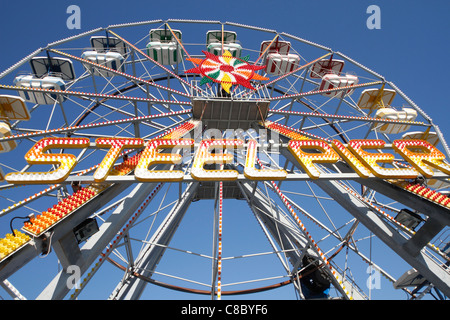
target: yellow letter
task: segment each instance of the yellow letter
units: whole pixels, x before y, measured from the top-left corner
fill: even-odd
[[[288,148],[302,167],[303,167],[309,176],[313,179],[317,179],[320,175],[320,172],[313,163],[334,163],[340,159],[339,155],[325,142],[320,140],[290,140],[288,146]],[[309,149],[315,149],[320,151],[320,153],[308,153],[303,151],[302,148]]]
[[[433,172],[432,168],[435,168],[447,174],[450,174],[450,165],[443,162],[445,155],[441,153],[438,149],[426,141],[422,140],[395,140],[393,143],[393,148],[400,154],[414,167],[422,174],[427,178],[431,178],[433,176]],[[424,152],[414,152],[409,149],[417,149]]]
[[[367,152],[362,148],[375,149],[380,149],[384,147],[385,143],[383,140],[351,140],[348,144],[348,149],[352,151],[363,164],[377,177],[385,179],[395,178],[412,179],[418,177],[418,172],[413,169],[401,168],[403,169],[395,168],[384,168],[378,165],[377,162],[386,163],[391,163],[394,159],[394,155],[387,153],[371,153]]]
[[[137,180],[146,182],[157,181],[164,181],[169,182],[180,181],[183,179],[184,175],[183,171],[177,170],[154,170],[152,171],[148,170],[149,166],[155,164],[177,164],[181,163],[182,157],[180,154],[174,153],[160,153],[159,149],[187,146],[193,145],[194,141],[193,139],[182,139],[178,140],[164,139],[154,139],[149,141],[140,158],[135,170],[135,176]]]
[[[209,139],[201,141],[201,142],[194,160],[191,173],[193,178],[200,181],[209,180],[236,180],[238,176],[238,171],[234,170],[208,170],[204,169],[204,164],[222,164],[231,163],[233,159],[233,155],[225,153],[210,153],[209,150],[212,147],[224,147],[230,146],[234,148],[239,148],[243,146],[243,141],[239,139],[232,140],[222,139]]]
[[[341,142],[337,140],[333,140],[332,143],[333,148],[337,151],[337,152],[355,171],[360,177],[364,178],[368,178],[370,175],[370,171],[351,153]]]
[[[288,173],[284,170],[258,169],[255,168],[255,163],[257,156],[257,140],[249,140],[247,148],[247,152],[244,171],[244,175],[249,179],[254,180],[282,180],[286,178],[287,174]]]
[[[89,139],[81,138],[44,138],[39,141],[29,150],[25,156],[25,158],[29,164],[59,164],[60,166],[55,170],[48,172],[19,172],[7,174],[5,178],[10,183],[36,184],[47,183],[58,183],[64,181],[77,163],[76,157],[71,154],[59,154],[43,153],[52,148],[84,148],[89,146]]]
[[[97,169],[94,174],[94,180],[98,182],[104,181],[108,175],[120,154],[126,148],[139,148],[143,146],[145,140],[138,138],[97,138],[96,141],[96,145],[101,148],[110,147],[109,151],[107,153]]]

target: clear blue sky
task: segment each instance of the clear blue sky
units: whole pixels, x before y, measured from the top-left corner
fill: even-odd
[[[450,46],[447,37],[450,27],[448,16],[450,5],[444,1],[370,1],[348,0],[344,2],[328,1],[269,0],[253,1],[232,0],[217,2],[192,0],[188,1],[153,2],[124,1],[44,1],[23,3],[11,1],[2,4],[2,11],[8,14],[0,22],[1,30],[0,39],[4,49],[1,54],[0,69],[5,69],[32,51],[51,42],[92,29],[119,23],[174,18],[229,21],[258,26],[262,26],[302,37],[344,53],[394,82],[429,114],[431,118],[445,130],[447,117],[441,112],[446,110],[447,101],[446,96],[449,80],[445,75],[449,75],[450,65],[444,61]],[[69,16],[65,11],[70,4],[77,4],[81,10],[81,30],[68,30],[65,23]],[[369,16],[365,11],[370,4],[377,4],[381,10],[381,30],[369,30],[366,26],[366,21]]]
[[[36,49],[54,41],[96,28],[120,23],[172,18],[228,21],[263,27],[299,36],[341,52],[372,69],[394,83],[404,92],[438,124],[449,142],[450,137],[448,88],[449,84],[450,64],[447,60],[450,53],[449,35],[450,31],[450,4],[446,1],[386,1],[347,0],[343,1],[260,0],[256,1],[237,0],[217,1],[178,1],[116,1],[30,1],[25,3],[18,1],[9,1],[2,4],[2,18],[0,22],[0,42],[2,46],[0,65],[0,73]],[[69,30],[66,26],[67,15],[66,10],[73,3],[81,8],[81,30]],[[366,26],[366,21],[369,16],[366,12],[367,6],[377,4],[381,9],[381,30],[369,30]],[[171,298],[173,294],[165,292],[155,298]],[[104,271],[100,277],[107,279],[109,271]],[[108,286],[115,287],[115,282]],[[38,288],[33,294],[39,293]],[[6,294],[0,293],[6,299]]]

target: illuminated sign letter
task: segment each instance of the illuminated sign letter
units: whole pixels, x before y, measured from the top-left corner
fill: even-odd
[[[433,172],[432,168],[435,168],[447,174],[450,174],[450,165],[443,162],[445,156],[441,152],[428,142],[423,140],[395,140],[393,143],[393,148],[423,175],[427,178],[431,178],[433,176]],[[410,150],[412,149],[417,149],[414,151]]]
[[[380,149],[384,147],[385,143],[383,140],[352,140],[348,142],[348,147],[358,158],[376,177],[385,179],[394,178],[412,179],[418,177],[418,173],[415,169],[401,168],[385,168],[378,165],[377,162],[384,163],[391,163],[394,159],[394,155],[387,153],[371,153],[367,152],[362,148],[373,149]]]
[[[288,173],[284,170],[260,169],[255,169],[255,164],[257,156],[257,140],[249,140],[247,148],[247,154],[245,163],[244,174],[246,178],[253,180],[281,180],[286,178],[287,174]]]
[[[71,154],[58,154],[44,153],[46,150],[54,148],[60,148],[64,149],[69,148],[84,148],[89,146],[89,139],[81,138],[44,138],[39,141],[29,150],[25,156],[25,158],[29,164],[59,164],[58,168],[49,172],[20,172],[10,173],[6,175],[5,179],[10,183],[32,184],[33,183],[58,183],[64,181],[77,163],[76,157]]]
[[[97,138],[96,141],[96,146],[101,148],[110,147],[110,148],[97,169],[94,174],[94,181],[101,182],[105,180],[112,168],[120,154],[126,148],[139,148],[144,146],[144,140],[139,138]]]
[[[145,182],[162,181],[167,182],[180,181],[183,179],[184,175],[183,171],[177,170],[154,170],[152,171],[148,169],[150,165],[157,164],[179,164],[182,160],[182,156],[179,154],[174,152],[170,153],[160,153],[161,149],[179,147],[192,146],[195,140],[191,139],[182,139],[178,140],[166,139],[154,139],[149,141],[140,158],[135,170],[135,176],[137,180]]]
[[[320,172],[314,164],[315,163],[334,163],[340,159],[339,155],[325,142],[320,140],[290,140],[288,146],[289,151],[294,155],[296,159],[299,163],[305,170],[310,177],[310,178],[315,179],[319,178]],[[314,153],[305,152],[301,149],[312,149],[317,151]]]
[[[233,159],[233,155],[226,153],[210,153],[210,147],[221,147],[219,148],[228,147],[239,148],[243,146],[243,141],[239,139],[208,139],[201,142],[194,160],[191,173],[193,178],[200,181],[209,180],[236,180],[238,176],[238,171],[234,170],[210,170],[204,169],[204,164],[222,164],[231,163]]]
[[[351,153],[341,142],[337,140],[333,140],[332,145],[335,150],[355,171],[360,177],[364,178],[368,178],[370,175],[370,171]]]

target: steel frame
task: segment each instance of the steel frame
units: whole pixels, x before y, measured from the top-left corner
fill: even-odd
[[[342,162],[333,167],[326,168],[339,171],[325,174],[313,182],[318,186],[419,272],[446,296],[450,296],[450,275],[448,269],[426,253],[428,242],[450,224],[448,210],[426,199],[411,196],[408,192],[388,182],[372,177],[363,180]],[[66,270],[72,265],[78,265],[84,275],[152,191],[157,188],[158,183],[137,183],[130,193],[117,202],[117,207],[95,235],[79,248],[71,231],[73,226],[78,224],[136,182],[133,176],[110,177],[105,181],[115,184],[103,193],[101,201],[93,201],[84,206],[44,237],[34,238],[31,245],[26,246],[16,253],[13,259],[1,262],[0,277],[2,287],[17,298],[25,298],[6,280],[17,270],[44,251],[47,246],[52,246],[63,268],[38,297],[38,299],[63,299],[71,290],[66,286],[70,275]],[[71,126],[67,121],[65,110],[60,103],[66,127],[50,131],[43,130],[2,138],[3,141],[30,139],[51,134],[62,133],[71,134],[75,129],[79,135],[80,130],[126,123],[134,126],[134,136],[140,136],[140,124],[154,128],[153,136],[168,128],[158,123],[145,123],[162,117],[171,119],[174,127],[186,120],[182,115],[189,114],[193,110],[183,108],[192,102],[176,100],[174,93],[186,98],[194,88],[176,73],[167,69],[167,80],[178,78],[186,92],[182,92],[166,87],[159,88],[168,92],[167,100],[159,99],[150,93],[148,86],[158,86],[153,82],[139,78],[136,73],[137,57],[138,53],[150,60],[141,50],[132,46],[131,62],[133,70],[132,75],[125,75],[127,79],[138,87],[147,97],[118,96],[107,93],[97,93],[94,79],[95,93],[86,93],[68,90],[54,93],[83,98],[90,101],[89,108],[99,105],[108,106],[99,98],[124,100],[133,103],[135,113],[127,113],[128,119],[84,126],[80,125]],[[288,275],[293,277],[301,265],[301,258],[307,253],[327,264],[303,230],[277,206],[271,197],[264,193],[260,182],[250,181],[240,174],[236,183],[275,249],[278,245],[277,254]],[[146,282],[134,276],[132,270],[144,270],[143,276],[150,278],[194,197],[200,185],[187,174],[183,181],[188,184],[176,204],[138,257],[133,257],[127,232],[122,238],[129,254],[128,269],[109,299],[137,299],[142,295]],[[361,197],[352,193],[340,182],[346,180],[356,182],[409,207],[414,208],[429,217],[426,223],[413,235],[406,237],[380,216],[376,210]],[[49,44],[46,48],[40,48],[0,74],[0,80],[46,49],[58,54],[52,47],[104,30],[117,35],[112,29],[161,23],[191,23],[218,24],[278,34],[276,31],[229,22],[172,19],[167,21],[157,20],[128,24],[114,25],[89,31],[82,34]],[[344,123],[348,121],[360,121],[382,123],[387,121],[370,118],[358,119],[337,114],[299,113],[291,110],[295,103],[317,93],[301,90],[293,94],[270,98],[269,101],[287,101],[286,105],[278,109],[270,109],[268,113],[281,115],[287,125],[291,116],[301,116],[299,128],[303,130],[306,117],[332,120],[325,125]],[[339,52],[333,53],[331,49],[289,34],[281,33],[279,35],[317,48],[344,58],[377,78],[376,84],[388,84],[418,111],[429,123],[421,123],[417,125],[435,128],[446,153],[450,157],[450,151],[439,129],[423,111],[392,83],[387,81],[380,75]],[[340,272],[332,267],[327,271],[335,287],[344,298],[366,299],[366,295],[344,278],[344,286],[351,289],[347,292],[332,274]],[[169,112],[141,117],[136,102],[147,102],[149,110],[160,106]],[[92,176],[69,177],[64,183],[55,186],[47,193],[74,181],[93,182]],[[286,181],[310,181],[308,174],[290,172]],[[302,170],[282,143],[279,151],[295,168]],[[0,89],[32,91],[42,91],[38,89],[26,89],[0,85]],[[213,254],[213,280],[217,273],[215,248]],[[172,112],[170,105],[179,105],[184,111]],[[26,201],[1,214],[5,214],[24,206]],[[281,78],[269,83],[273,91]],[[436,178],[447,179],[447,175],[438,172]],[[343,103],[353,104],[342,97],[337,108]],[[19,131],[31,131],[19,127],[17,123],[12,125]],[[298,292],[302,295],[299,285],[295,283]],[[307,80],[306,75],[295,80]],[[99,69],[104,67],[90,63]],[[111,107],[117,112],[123,112],[117,108]],[[285,262],[287,257],[292,267]],[[52,244],[47,243],[51,235]],[[358,85],[363,87],[374,83]],[[216,283],[212,280],[213,290]]]

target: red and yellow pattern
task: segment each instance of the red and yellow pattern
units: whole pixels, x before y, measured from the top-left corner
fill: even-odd
[[[200,85],[211,82],[220,83],[223,89],[228,93],[230,93],[230,88],[234,85],[241,85],[252,90],[256,90],[250,83],[251,80],[268,80],[268,78],[256,74],[255,71],[260,70],[265,68],[265,66],[250,65],[248,62],[248,57],[238,58],[233,57],[229,51],[225,51],[222,56],[217,56],[211,53],[202,50],[206,57],[205,59],[193,58],[186,59],[197,65],[197,67],[187,70],[186,73],[196,73],[203,76]]]

